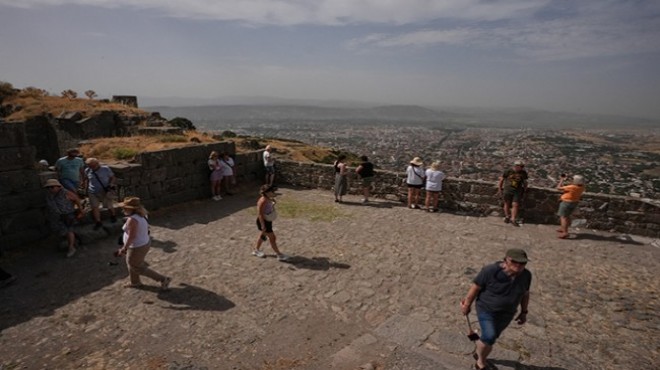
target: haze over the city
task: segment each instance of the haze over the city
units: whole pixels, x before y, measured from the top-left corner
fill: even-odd
[[[482,1],[478,0],[366,0],[362,1],[328,0],[197,0],[175,1],[137,0],[0,0],[0,79],[20,88],[34,85],[55,94],[70,88],[81,93],[92,88],[101,97],[117,94],[137,95],[143,104],[220,104],[232,97],[266,97],[367,102],[377,104],[414,104],[426,106],[519,107],[582,113],[612,114],[660,119],[660,68],[660,1],[586,0],[579,1],[529,0]]]

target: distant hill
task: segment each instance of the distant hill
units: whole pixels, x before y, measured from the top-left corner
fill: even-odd
[[[447,128],[458,128],[468,126],[483,127],[554,129],[579,128],[605,128],[610,129],[633,128],[660,128],[660,121],[641,118],[617,116],[584,114],[517,108],[502,109],[492,108],[476,108],[454,107],[430,108],[414,105],[392,105],[365,107],[336,107],[312,105],[215,105],[193,106],[151,106],[146,109],[160,113],[165,117],[172,118],[178,116],[187,118],[196,123],[205,123],[208,129],[213,129],[213,125],[223,123],[256,123],[289,121],[310,123],[330,121],[341,121],[357,124],[399,123],[408,125],[417,124],[440,126]]]

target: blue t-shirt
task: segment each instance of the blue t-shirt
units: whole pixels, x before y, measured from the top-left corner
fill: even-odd
[[[103,192],[105,188],[109,187],[111,179],[114,175],[111,169],[107,166],[100,166],[95,172],[90,168],[86,168],[85,171],[88,181],[88,192],[90,193],[97,194]]]
[[[478,274],[473,281],[477,285],[481,288],[477,297],[476,306],[478,311],[515,313],[524,295],[529,291],[531,284],[532,276],[531,272],[526,269],[517,277],[513,279],[506,274],[501,266],[502,260],[483,268]]]
[[[63,157],[56,160],[55,167],[58,173],[59,179],[67,179],[76,182],[81,182],[80,173],[81,169],[85,166],[82,158],[76,157],[70,159],[67,157]]]

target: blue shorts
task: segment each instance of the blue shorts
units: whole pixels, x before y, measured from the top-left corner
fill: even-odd
[[[578,203],[579,202],[570,202],[562,201],[559,206],[558,210],[557,215],[561,217],[567,217],[571,216],[573,212],[577,209]]]
[[[269,174],[274,174],[275,172],[274,166],[265,166],[265,168],[266,174],[271,175]]]
[[[79,186],[79,182],[70,179],[66,179],[62,178],[63,179],[59,179],[60,182],[64,188],[69,190],[77,194],[77,191]]]
[[[489,345],[493,346],[500,335],[513,319],[515,315],[515,313],[502,312],[498,313],[477,310],[477,315],[481,330],[480,340]]]

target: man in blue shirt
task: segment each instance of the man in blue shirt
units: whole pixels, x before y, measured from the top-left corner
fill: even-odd
[[[477,315],[482,332],[481,336],[476,345],[477,362],[474,367],[478,370],[486,369],[488,366],[486,360],[496,340],[513,319],[516,314],[518,305],[520,305],[520,313],[516,318],[517,324],[524,324],[527,318],[529,299],[529,291],[533,274],[525,268],[528,261],[526,252],[521,249],[509,249],[506,253],[503,261],[499,261],[484,267],[475,278],[466,298],[461,301],[461,310],[464,315],[468,315],[471,309],[472,302],[476,299]]]
[[[79,157],[80,151],[76,148],[72,148],[67,151],[67,155],[58,159],[55,164],[55,168],[58,174],[58,178],[63,187],[75,193],[77,193],[80,183],[84,176],[83,170],[85,166],[83,160]]]
[[[94,229],[99,229],[102,227],[100,211],[100,205],[101,203],[108,209],[111,216],[111,222],[116,222],[116,216],[113,202],[116,198],[116,193],[115,176],[111,169],[105,165],[102,166],[96,158],[90,158],[85,161],[88,167],[84,170],[88,185],[87,189],[93,217],[95,221]]]

